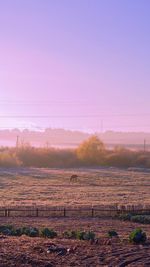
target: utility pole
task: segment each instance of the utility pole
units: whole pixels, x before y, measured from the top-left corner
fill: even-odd
[[[144,139],[144,152],[146,152],[146,139]]]
[[[101,120],[101,133],[103,133],[103,120]]]
[[[16,148],[20,147],[19,146],[19,136],[17,136],[16,143]]]
[[[49,147],[49,142],[47,140],[46,145],[46,149],[50,148]]]

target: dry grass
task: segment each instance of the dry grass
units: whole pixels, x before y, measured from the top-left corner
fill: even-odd
[[[111,204],[149,204],[150,197],[149,195],[150,183],[149,176],[150,178],[150,173],[143,170],[143,171],[112,168],[86,169],[31,169],[25,168],[25,169],[18,168],[14,169],[0,169],[0,206],[13,205],[40,205],[63,206],[85,206],[90,205],[98,206],[102,204],[106,205]],[[75,173],[79,176],[78,182],[73,183],[70,182],[70,176]]]

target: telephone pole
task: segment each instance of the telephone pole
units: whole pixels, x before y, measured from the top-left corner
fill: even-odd
[[[101,120],[101,133],[103,133],[103,120]]]
[[[16,141],[16,148],[20,147],[19,146],[19,136],[17,136]]]
[[[146,139],[144,139],[144,152],[146,152]]]

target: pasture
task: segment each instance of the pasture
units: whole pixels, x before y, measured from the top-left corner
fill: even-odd
[[[104,168],[92,169],[88,168],[84,169],[49,169],[27,168],[14,168],[12,169],[0,168],[0,206],[28,206],[32,205],[43,206],[51,206],[56,207],[63,206],[80,207],[89,206],[112,205],[126,205],[130,204],[139,205],[149,205],[150,198],[149,194],[150,186],[150,173],[148,169],[132,169]],[[70,180],[71,175],[75,174],[79,177],[74,181]]]

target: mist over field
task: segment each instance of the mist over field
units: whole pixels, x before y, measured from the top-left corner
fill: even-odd
[[[63,148],[61,149],[68,148],[75,148],[82,142],[91,136],[92,136],[92,133],[71,130],[59,129],[55,129],[47,128],[46,130],[40,131],[25,129],[24,130],[16,129],[9,130],[5,129],[0,131],[0,146],[16,147],[17,137],[20,146],[27,144],[31,146],[40,147],[50,147]],[[105,144],[108,148],[112,148],[118,145],[135,150],[142,150],[144,147],[144,141],[148,151],[150,147],[150,133],[138,132],[123,132],[107,131],[102,133],[98,132],[96,134]]]

